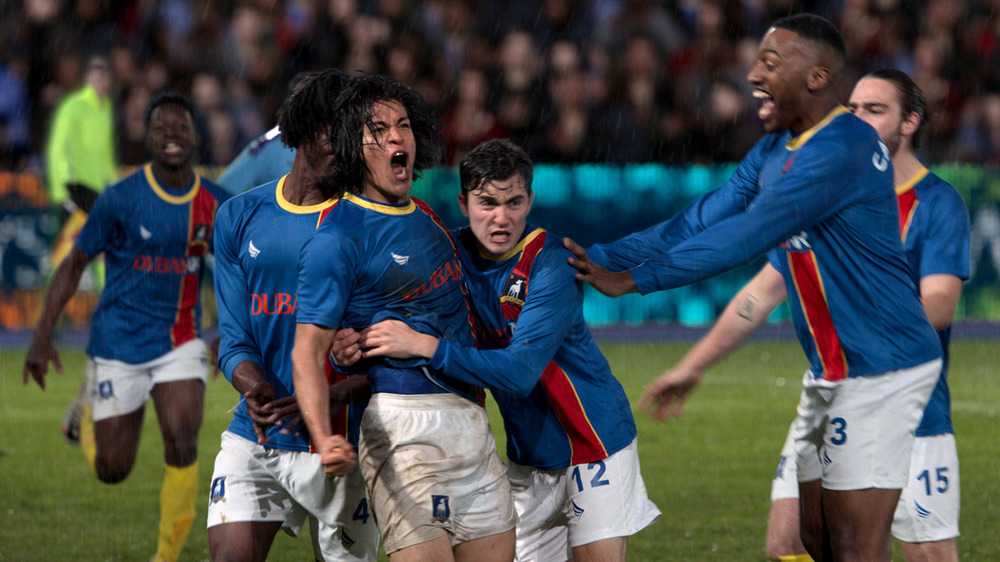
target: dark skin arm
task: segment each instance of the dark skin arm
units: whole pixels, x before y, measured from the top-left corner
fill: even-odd
[[[569,238],[564,238],[563,242],[566,249],[573,253],[574,257],[568,258],[568,263],[577,270],[576,279],[590,284],[604,295],[611,297],[617,297],[627,294],[637,292],[636,284],[629,271],[617,272],[612,272],[590,261],[585,250]]]
[[[40,317],[31,341],[23,369],[23,384],[27,386],[29,379],[34,379],[43,391],[46,387],[45,378],[50,360],[56,370],[60,375],[63,371],[58,352],[52,342],[52,336],[56,322],[69,300],[75,293],[83,273],[92,258],[74,246],[70,254],[61,263],[54,274],[44,301]]]

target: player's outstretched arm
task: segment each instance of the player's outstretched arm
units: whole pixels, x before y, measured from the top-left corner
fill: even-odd
[[[62,365],[57,351],[52,342],[52,336],[57,319],[76,290],[84,271],[92,259],[78,248],[75,247],[59,266],[54,274],[44,301],[40,317],[31,341],[23,369],[23,384],[27,386],[29,378],[35,380],[41,388],[45,390],[45,376],[50,360],[58,373],[62,373]]]
[[[610,297],[617,297],[627,294],[636,292],[637,288],[634,280],[628,271],[612,272],[590,261],[585,250],[571,239],[563,238],[564,247],[575,256],[568,258],[568,263],[578,271],[574,277],[578,280],[589,283],[602,293]]]
[[[780,273],[770,265],[766,265],[753,279],[744,286],[730,302],[710,331],[702,338],[695,345],[674,368],[670,369],[647,386],[639,404],[640,408],[648,412],[654,420],[665,422],[670,418],[681,416],[686,397],[696,388],[703,378],[705,370],[727,356],[761,325],[771,313],[787,296],[783,279]]]

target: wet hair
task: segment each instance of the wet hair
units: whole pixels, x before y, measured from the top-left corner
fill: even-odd
[[[437,166],[441,159],[443,140],[434,108],[417,92],[394,79],[383,75],[368,74],[354,79],[343,90],[337,100],[335,112],[337,118],[331,125],[330,141],[334,157],[338,163],[336,178],[346,191],[360,194],[368,169],[363,153],[363,140],[366,128],[374,127],[373,114],[375,105],[380,102],[395,101],[403,107],[407,114],[416,144],[416,152],[413,167],[415,177],[419,177],[419,172]]]
[[[162,91],[154,96],[148,106],[144,115],[144,125],[147,131],[150,127],[152,115],[155,109],[166,104],[174,104],[180,106],[186,111],[193,121],[197,119],[194,106],[190,99],[183,94],[175,91]]]
[[[802,13],[781,18],[772,23],[772,27],[792,31],[802,38],[831,48],[839,55],[842,63],[846,58],[846,49],[844,40],[840,32],[828,19],[814,14]]]
[[[917,129],[911,137],[911,147],[915,150],[919,149],[926,136],[927,129],[926,125],[928,112],[926,100],[922,91],[909,75],[897,69],[879,69],[868,74],[864,77],[884,80],[892,84],[895,88],[904,118],[911,113],[916,113],[920,121]]]
[[[480,144],[462,158],[459,169],[460,175],[461,192],[465,194],[482,188],[486,183],[494,181],[504,181],[516,174],[522,176],[528,194],[532,193],[533,166],[529,157],[523,149],[507,139],[491,139]]]
[[[336,120],[336,114],[334,108],[337,97],[347,83],[352,79],[334,68],[320,72],[312,72],[296,77],[292,92],[281,105],[276,115],[283,145],[296,149],[304,142],[313,139],[320,130]]]

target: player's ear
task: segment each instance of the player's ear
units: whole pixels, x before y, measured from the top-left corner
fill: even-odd
[[[918,112],[911,112],[905,116],[901,125],[901,132],[903,136],[910,137],[914,135],[919,128],[920,124],[920,118]]]
[[[467,218],[469,218],[468,204],[468,200],[467,196],[465,192],[461,192],[458,196],[458,200],[461,212]]]
[[[825,89],[830,82],[831,73],[830,69],[822,66],[816,66],[811,69],[807,78],[807,87],[811,93],[813,92]]]

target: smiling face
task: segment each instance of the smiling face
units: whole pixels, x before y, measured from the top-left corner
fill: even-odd
[[[903,113],[899,94],[895,85],[889,81],[878,78],[866,77],[858,82],[851,94],[848,106],[852,113],[876,129],[879,135],[883,139],[894,158],[902,143],[904,135],[912,135],[919,120],[915,113],[908,116]]]
[[[477,241],[477,245],[481,253],[494,259],[502,256],[514,248],[524,233],[534,194],[529,194],[524,180],[519,173],[501,181],[487,181],[480,188],[459,195],[459,201],[462,212],[470,220],[470,227]]]
[[[407,113],[401,104],[395,101],[384,101],[373,104],[371,123],[366,127],[363,139],[363,156],[367,170],[361,195],[374,201],[393,204],[403,203],[407,200],[413,177],[413,165],[416,154],[416,143]]]
[[[796,32],[781,28],[771,28],[761,42],[756,62],[746,79],[754,88],[754,96],[762,100],[758,115],[768,133],[790,130],[794,133],[801,133],[805,102],[810,92],[809,77],[817,68],[818,60],[816,47],[801,39]]]
[[[156,107],[150,115],[149,126],[146,138],[146,145],[151,153],[154,162],[168,169],[177,170],[189,166],[197,143],[197,137],[192,117],[183,106],[167,102]]]

